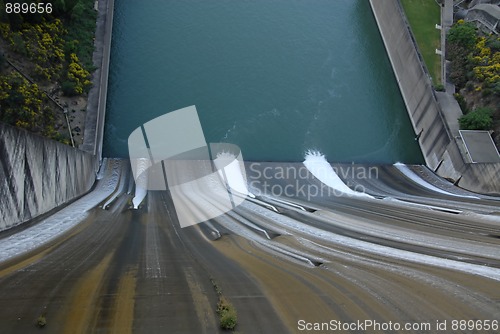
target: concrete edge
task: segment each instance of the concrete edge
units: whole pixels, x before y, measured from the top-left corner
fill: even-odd
[[[94,71],[92,80],[93,86],[89,93],[86,117],[85,122],[84,141],[81,147],[82,150],[97,156],[100,164],[102,157],[102,149],[106,108],[110,58],[114,7],[114,0],[99,0],[98,5],[98,16],[96,24],[95,43],[95,50],[93,56],[94,65],[98,68]]]

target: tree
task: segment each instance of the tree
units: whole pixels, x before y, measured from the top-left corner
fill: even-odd
[[[475,26],[471,23],[462,21],[464,20],[460,20],[451,27],[448,33],[447,40],[449,43],[458,45],[464,48],[469,52],[471,52],[475,46],[477,37],[476,34],[476,30]]]
[[[5,10],[5,2],[4,0],[0,0],[0,5],[2,9],[0,12],[0,23],[4,23],[8,22],[9,18],[8,15]]]
[[[460,128],[463,130],[488,130],[492,128],[493,122],[492,116],[493,112],[490,108],[485,107],[481,108],[478,108],[471,112],[467,114],[460,117],[459,120]]]
[[[450,70],[449,75],[452,82],[459,87],[463,87],[468,80],[467,76],[468,68],[468,54],[465,48],[457,44],[448,44],[447,49],[448,58],[450,59]]]
[[[450,78],[454,84],[462,88],[468,80],[467,73],[471,70],[469,64],[468,60],[471,54],[474,50],[477,38],[475,26],[470,23],[467,23],[462,20],[460,20],[450,28],[447,37],[447,48],[446,52],[451,63],[450,66]]]

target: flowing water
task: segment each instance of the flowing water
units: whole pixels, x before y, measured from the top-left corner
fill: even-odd
[[[171,111],[192,105],[196,105],[207,142],[227,142],[240,146],[245,160],[268,161],[302,161],[308,149],[321,151],[331,162],[422,163],[423,159],[372,13],[367,1],[361,0],[272,0],[236,1],[232,0],[134,1],[116,0],[114,21],[104,149],[104,156],[128,157],[127,140],[131,132],[145,122]]]

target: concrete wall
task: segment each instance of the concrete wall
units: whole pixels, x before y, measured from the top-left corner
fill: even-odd
[[[34,218],[87,192],[92,186],[95,180],[96,166],[96,157],[71,147],[4,124],[0,123],[0,230],[4,230]]]
[[[445,121],[431,85],[430,77],[424,67],[402,9],[398,0],[369,0],[390,60],[416,135],[420,134],[419,143],[427,165],[431,169],[441,176],[455,182],[460,186],[475,192],[495,194],[500,194],[500,183],[498,179],[500,164],[469,164],[465,163],[456,143],[449,130]]]
[[[446,148],[450,141],[447,131],[439,111],[439,106],[433,95],[429,77],[422,66],[410,33],[404,20],[397,1],[393,0],[371,0],[370,2],[396,77],[416,134],[422,131],[419,142],[427,165],[433,170],[437,167]]]
[[[474,164],[467,164],[465,168],[461,171],[462,175],[458,185],[464,188],[483,193],[495,195],[500,195],[500,163],[476,163]]]
[[[93,73],[92,80],[93,86],[89,92],[85,123],[84,137],[84,141],[80,148],[85,151],[97,155],[101,160],[103,142],[108,83],[112,31],[114,8],[114,0],[100,0],[98,3],[98,17],[96,22],[95,43],[94,42],[95,50],[93,56],[93,62],[97,69]]]

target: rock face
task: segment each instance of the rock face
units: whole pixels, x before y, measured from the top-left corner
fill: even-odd
[[[97,160],[94,156],[71,147],[4,124],[0,123],[0,230],[4,230],[34,218],[87,192],[94,183],[97,164]]]

